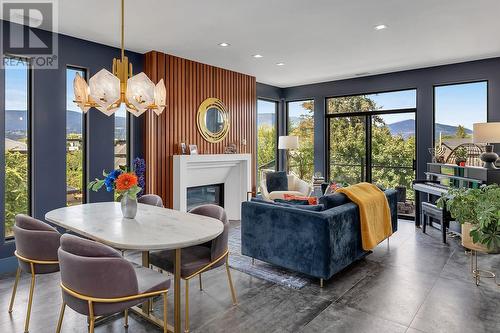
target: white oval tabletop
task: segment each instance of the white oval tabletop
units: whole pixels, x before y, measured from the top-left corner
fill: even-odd
[[[139,203],[136,218],[131,220],[123,218],[119,202],[104,202],[78,205],[56,209],[46,213],[45,220],[78,234],[118,249],[129,250],[139,250],[143,251],[164,249],[166,250],[183,248],[204,243],[215,238],[223,232],[223,223],[217,219]]]

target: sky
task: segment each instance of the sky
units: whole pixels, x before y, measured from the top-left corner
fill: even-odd
[[[479,82],[475,83],[469,83],[435,87],[435,101],[436,123],[456,126],[463,125],[467,128],[472,129],[472,124],[478,122],[486,122],[487,118],[487,82]],[[407,90],[403,91],[365,95],[373,100],[384,109],[393,109],[412,108],[416,107],[416,90]],[[297,117],[306,112],[301,106],[302,102],[288,102],[288,111],[290,117]],[[274,112],[274,103],[266,101],[259,100],[257,105],[259,113],[270,113]],[[396,114],[394,115],[386,115],[383,117],[386,123],[389,124],[407,119],[413,119],[413,117],[406,114]]]

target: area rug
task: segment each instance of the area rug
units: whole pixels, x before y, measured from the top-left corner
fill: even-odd
[[[277,284],[286,287],[294,289],[300,289],[310,283],[310,279],[301,274],[282,268],[257,260],[252,265],[252,258],[241,254],[241,226],[232,226],[229,231],[229,249],[230,253],[229,260],[229,264],[232,268],[245,273]]]

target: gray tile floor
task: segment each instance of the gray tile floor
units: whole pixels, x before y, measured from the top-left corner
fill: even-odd
[[[475,286],[468,271],[468,258],[456,239],[449,239],[449,245],[441,244],[439,231],[430,228],[429,234],[425,235],[410,222],[400,221],[399,230],[391,239],[389,250],[385,242],[377,247],[372,254],[333,277],[322,290],[316,281],[300,290],[288,289],[233,270],[233,277],[239,300],[239,306],[232,307],[225,272],[222,267],[203,275],[204,291],[197,290],[197,281],[193,280],[190,297],[191,311],[191,332],[198,332],[406,332],[410,333],[427,332],[500,332],[500,287],[493,285],[492,281],[484,280],[479,288]],[[54,332],[60,304],[59,274],[39,276],[34,302],[30,331],[34,333]],[[24,320],[29,280],[25,274],[19,287],[14,312],[8,316],[7,309],[14,275],[0,276],[0,332],[22,332]],[[86,332],[86,319],[71,310],[67,310],[62,332]],[[117,315],[98,327],[95,332],[125,332],[122,316]],[[131,315],[128,332],[155,332],[159,330],[135,316]],[[479,260],[480,267],[500,272],[500,255],[480,255]],[[169,307],[171,311],[173,300],[170,292]]]

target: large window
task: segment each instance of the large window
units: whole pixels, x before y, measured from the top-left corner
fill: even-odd
[[[12,228],[14,224],[15,215],[21,213],[30,214],[30,179],[29,175],[30,147],[30,88],[30,72],[28,64],[25,60],[18,58],[12,58],[9,64],[5,69],[5,165],[5,178],[4,190],[5,196],[4,207],[5,237],[8,238],[13,236]]]
[[[66,73],[66,184],[67,206],[85,203],[85,190],[86,186],[85,181],[85,115],[74,103],[74,98],[73,81],[77,73],[84,78],[86,77],[86,71],[82,69],[72,68],[67,68]]]
[[[115,170],[121,166],[128,167],[128,113],[123,103],[115,113],[115,119],[114,152],[114,164]]]
[[[300,178],[306,180],[312,180],[314,172],[314,100],[302,101],[288,102],[287,107],[287,135],[294,136],[298,136],[299,140],[299,149],[295,151],[290,151],[290,160],[288,161],[290,170]]]
[[[472,123],[487,122],[487,93],[488,85],[486,81],[479,82],[438,86],[434,88],[434,98],[435,102],[434,109],[435,114],[434,133],[435,146],[443,148],[444,157],[446,162],[454,149],[461,145],[466,146],[472,142]],[[477,158],[478,165],[482,165],[481,161]]]
[[[258,140],[257,145],[258,149],[257,154],[257,164],[258,170],[257,175],[258,179],[258,183],[260,183],[261,174],[266,171],[275,171],[277,167],[277,102],[259,99],[257,103],[257,130]]]
[[[331,181],[353,184],[363,181],[376,183],[388,188],[402,187],[411,189],[411,182],[415,177],[415,128],[416,90],[407,90],[392,92],[331,98],[327,99],[327,119],[329,123],[327,137],[329,165],[329,177]],[[412,191],[408,191],[408,197],[413,197]]]

